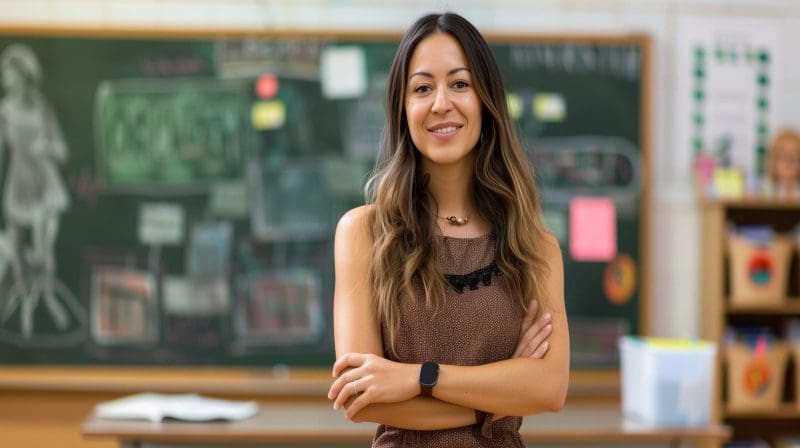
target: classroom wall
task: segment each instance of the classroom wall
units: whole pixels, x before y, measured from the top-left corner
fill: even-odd
[[[800,61],[790,57],[795,42],[800,41],[800,1],[789,0],[491,0],[432,1],[428,0],[318,0],[312,1],[256,0],[0,0],[0,26],[138,28],[173,30],[177,29],[314,30],[318,29],[400,31],[425,11],[452,9],[468,17],[484,32],[573,32],[578,33],[644,31],[653,37],[653,82],[651,86],[652,218],[649,231],[651,254],[651,319],[653,333],[663,336],[697,336],[699,332],[699,231],[698,212],[687,167],[678,165],[674,150],[674,95],[676,76],[674,65],[677,24],[681,18],[699,16],[713,20],[723,18],[757,18],[767,20],[779,29],[784,55],[783,72],[778,74],[778,124],[800,127]]]

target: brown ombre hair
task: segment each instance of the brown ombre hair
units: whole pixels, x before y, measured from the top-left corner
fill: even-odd
[[[543,254],[547,231],[542,223],[540,198],[534,182],[533,173],[518,138],[514,122],[509,115],[505,90],[497,63],[487,43],[475,27],[464,18],[454,13],[426,15],[415,22],[406,32],[399,45],[390,70],[386,95],[387,119],[376,169],[366,188],[367,202],[373,204],[371,222],[374,244],[371,253],[369,279],[372,287],[379,319],[384,325],[393,352],[400,323],[400,301],[403,296],[413,297],[413,281],[416,277],[423,289],[426,305],[437,311],[445,299],[446,281],[439,265],[435,204],[426,188],[427,180],[420,170],[420,155],[412,142],[407,123],[405,104],[408,65],[415,49],[422,40],[435,33],[448,33],[460,43],[470,70],[475,90],[482,104],[481,137],[475,149],[475,164],[471,192],[477,204],[477,211],[492,227],[496,240],[496,262],[504,277],[515,305],[522,315],[533,298],[545,305],[548,299],[543,280],[549,272]]]

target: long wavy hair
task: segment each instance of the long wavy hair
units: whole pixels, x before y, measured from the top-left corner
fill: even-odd
[[[406,31],[399,45],[390,70],[386,95],[387,121],[375,170],[366,187],[367,202],[373,205],[370,219],[374,243],[370,256],[369,280],[372,286],[378,317],[385,326],[393,354],[400,321],[400,301],[403,296],[413,297],[413,280],[417,278],[423,290],[426,306],[438,312],[445,299],[446,280],[439,264],[435,204],[426,187],[427,180],[420,169],[420,155],[410,137],[405,108],[408,65],[416,46],[425,38],[435,33],[448,33],[461,44],[472,76],[473,85],[482,104],[482,122],[481,137],[475,150],[474,178],[470,188],[480,215],[490,223],[496,238],[496,262],[506,281],[516,308],[523,315],[533,297],[543,304],[548,300],[543,280],[547,274],[547,265],[543,255],[546,230],[541,219],[540,197],[535,186],[533,172],[518,138],[514,123],[509,114],[505,90],[497,63],[486,41],[470,22],[455,13],[425,15]]]

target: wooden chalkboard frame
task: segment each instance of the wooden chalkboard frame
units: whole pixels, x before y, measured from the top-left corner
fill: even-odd
[[[650,274],[650,232],[651,222],[650,176],[652,59],[651,40],[646,34],[638,33],[583,34],[537,33],[510,33],[488,32],[484,34],[490,43],[536,43],[631,44],[638,46],[642,53],[642,77],[640,97],[640,145],[644,174],[641,185],[641,200],[639,206],[640,233],[639,306],[638,314],[640,334],[647,335],[651,333]],[[95,368],[71,368],[36,365],[13,367],[0,375],[0,389],[89,390],[130,391],[139,387],[148,388],[152,379],[162,379],[164,383],[155,385],[155,389],[170,391],[183,391],[187,378],[194,377],[200,368],[173,369],[157,367],[143,369],[125,367],[105,368],[100,366],[100,374],[94,378],[91,373]],[[347,31],[323,29],[299,30],[284,28],[258,29],[224,29],[186,28],[174,30],[131,27],[109,28],[85,26],[76,27],[41,25],[3,27],[0,36],[15,35],[59,37],[185,39],[243,38],[326,38],[359,41],[398,41],[401,32],[371,31]],[[201,384],[197,389],[217,393],[235,393],[252,390],[257,387],[241,380],[259,369],[220,366],[201,369],[213,378],[223,377],[220,388]],[[590,391],[599,383],[602,395],[615,388],[619,376],[607,369],[581,369],[576,379]],[[322,369],[290,369],[294,373],[286,377],[301,380],[311,378],[315,386],[294,390],[291,395],[301,396],[319,388]],[[128,381],[144,371],[148,380],[140,384]],[[262,380],[266,376],[257,374]],[[275,376],[270,372],[266,377]]]

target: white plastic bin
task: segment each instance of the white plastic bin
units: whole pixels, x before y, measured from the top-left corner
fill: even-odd
[[[624,336],[619,341],[621,360],[622,406],[625,417],[634,422],[652,426],[675,426],[680,427],[708,425],[710,420],[711,401],[713,389],[714,363],[717,348],[714,343],[702,341],[673,340]]]

